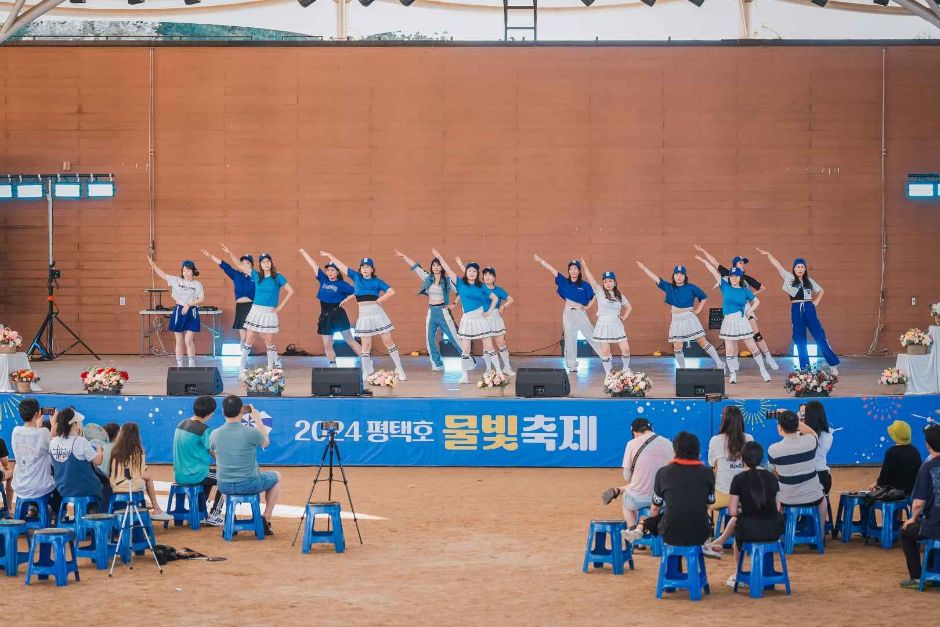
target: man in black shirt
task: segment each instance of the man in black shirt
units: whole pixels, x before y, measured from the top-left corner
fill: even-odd
[[[624,532],[624,538],[632,542],[649,533],[662,536],[665,543],[676,546],[701,546],[711,534],[711,524],[708,506],[715,502],[715,474],[699,460],[700,446],[698,438],[692,433],[683,431],[674,436],[673,445],[676,457],[672,462],[658,471],[654,481],[651,515],[635,529]]]
[[[920,583],[921,561],[919,541],[924,540],[940,540],[940,470],[940,424],[930,424],[924,431],[929,456],[918,472],[912,494],[911,516],[903,523],[900,533],[900,538],[909,573],[909,578],[900,582],[901,588],[918,588]]]
[[[889,435],[895,444],[886,451],[880,473],[876,481],[868,489],[873,490],[877,487],[895,488],[903,491],[909,495],[912,491],[917,474],[922,462],[921,454],[916,447],[911,444],[911,427],[907,422],[900,420],[895,420],[887,429]]]

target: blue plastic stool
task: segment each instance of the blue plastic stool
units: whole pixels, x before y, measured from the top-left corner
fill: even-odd
[[[714,535],[717,538],[725,529],[731,518],[728,514],[728,507],[722,507],[717,510],[717,518],[715,526]],[[734,535],[731,535],[726,541],[723,546],[725,548],[730,548],[734,543]]]
[[[25,521],[29,529],[41,529],[50,527],[49,504],[49,495],[33,498],[25,498],[17,497],[14,518]],[[33,517],[28,517],[29,505],[35,505],[37,510],[37,516]]]
[[[932,582],[936,586],[940,586],[940,540],[924,540],[920,542],[925,545],[922,566],[919,588],[920,591],[924,591],[926,582]]]
[[[4,570],[7,576],[18,576],[18,566],[27,561],[28,553],[18,551],[19,536],[27,534],[28,528],[25,521],[13,519],[0,520],[0,565]]]
[[[53,528],[38,530],[34,532],[29,552],[25,581],[25,585],[30,585],[32,576],[36,575],[41,581],[53,576],[57,586],[67,586],[68,573],[74,573],[76,582],[80,580],[75,551],[74,534],[71,529],[60,529]]]
[[[631,543],[634,547],[639,546],[649,547],[652,557],[661,557],[663,553],[663,541],[661,536],[649,534]],[[649,517],[650,513],[650,508],[641,508],[638,512],[638,518],[644,516]]]
[[[820,527],[819,512],[817,506],[795,506],[785,505],[783,509],[786,519],[783,543],[786,554],[792,554],[797,545],[804,544],[815,546],[820,554],[824,554],[824,536]]]
[[[247,495],[230,495],[226,494],[225,517],[223,532],[223,539],[231,542],[238,531],[254,531],[258,540],[263,540],[265,536],[260,504],[259,494]],[[236,508],[238,503],[247,503],[251,504],[252,517],[248,519],[236,519]]]
[[[126,565],[130,560],[131,551],[136,555],[142,555],[149,548],[147,538],[144,534],[145,529],[152,545],[156,543],[153,525],[148,511],[139,510],[140,520],[132,513],[128,514],[127,522],[124,521],[124,511],[115,513],[115,525],[112,531],[112,540],[108,545],[108,550],[112,556],[116,551]],[[124,524],[123,534],[120,532]]]
[[[833,534],[833,538],[841,534],[841,543],[849,543],[853,534],[866,535],[868,520],[868,508],[864,496],[855,494],[842,493],[839,501]],[[859,512],[859,518],[855,520],[855,512],[857,508]]]
[[[787,595],[791,595],[791,590],[783,547],[780,542],[770,542],[768,543],[744,543],[739,554],[734,592],[738,592],[738,586],[742,583],[748,583],[751,598],[762,598],[764,590],[773,590],[776,585],[784,585]],[[774,570],[774,554],[779,554],[781,571]],[[749,557],[751,571],[745,571],[743,568],[746,553]]]
[[[89,506],[93,505],[98,506],[98,501],[97,497],[62,497],[56,524],[57,528],[70,528],[75,532],[76,541],[84,541],[87,536],[87,531],[82,520],[89,512]],[[67,518],[68,504],[72,504],[73,514],[72,518]]]
[[[85,546],[77,545],[76,550],[77,557],[91,559],[98,570],[108,569],[108,560],[113,554],[114,545],[111,541],[114,531],[119,523],[118,515],[103,513],[87,514],[83,519],[84,527],[91,537],[90,543]]]
[[[590,524],[582,571],[587,573],[591,564],[596,568],[600,568],[606,563],[611,564],[614,574],[624,574],[624,562],[628,563],[630,570],[634,570],[634,564],[631,544],[623,540],[621,534],[626,528],[626,523],[622,520],[592,520]],[[607,539],[609,535],[610,543],[608,548]]]
[[[309,553],[313,544],[322,543],[333,544],[337,553],[342,553],[345,549],[345,544],[341,518],[341,508],[339,503],[334,502],[307,503],[304,527],[304,534],[302,548],[302,553]],[[315,519],[317,515],[329,517],[329,528],[325,531],[315,531]]]
[[[909,518],[911,513],[909,501],[903,500],[898,501],[876,501],[869,510],[865,536],[866,545],[870,538],[880,539],[880,544],[883,549],[891,549],[894,543],[898,541],[902,520],[901,515],[903,511]],[[877,524],[876,512],[881,512],[881,526]]]
[[[109,500],[108,509],[108,513],[113,513],[117,510],[124,510],[132,497],[134,502],[139,508],[146,508],[146,502],[143,492],[132,492],[130,497],[127,491],[121,492],[114,492]]]
[[[656,598],[661,599],[664,592],[674,592],[679,589],[687,589],[690,593],[690,600],[695,601],[701,600],[703,589],[706,595],[711,593],[708,583],[704,556],[701,546],[676,546],[664,544],[657,585]],[[683,558],[686,562],[687,572],[683,570],[682,562]]]
[[[167,506],[167,513],[173,517],[174,526],[182,526],[184,522],[188,522],[192,530],[199,530],[201,521],[207,519],[207,513],[204,498],[204,490],[202,485],[180,485],[175,483],[171,485]],[[168,527],[170,521],[164,521],[164,530]]]

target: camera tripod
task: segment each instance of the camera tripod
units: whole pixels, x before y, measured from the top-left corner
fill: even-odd
[[[131,489],[132,483],[129,469],[125,468],[124,474],[128,484],[128,502],[121,519],[119,532],[108,576],[112,577],[119,554],[124,534],[129,534],[128,541],[128,566],[132,571],[134,554],[133,547],[133,530],[139,527],[147,543],[158,569],[159,573],[163,575],[163,570],[154,551],[154,547],[147,529],[142,520],[140,512]]]
[[[326,479],[328,490],[327,500],[332,500],[332,485],[334,481],[340,481],[344,484],[360,543],[363,544],[356,511],[353,504],[338,445],[335,440],[336,428],[330,427],[326,429],[328,436],[328,441],[325,447],[315,476],[306,503],[311,503],[315,488],[320,480],[320,476],[328,457],[328,475]],[[295,545],[307,514],[306,505],[293,539],[291,546]],[[343,479],[334,479],[334,455],[342,478]]]

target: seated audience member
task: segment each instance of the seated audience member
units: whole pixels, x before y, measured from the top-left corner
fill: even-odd
[[[805,412],[802,418],[804,423],[817,435],[818,441],[815,457],[816,471],[825,495],[828,495],[831,489],[832,480],[827,458],[833,442],[833,438],[824,407],[820,401],[811,401],[805,404]]]
[[[173,518],[165,513],[157,500],[154,483],[146,463],[146,457],[139,434],[139,426],[134,422],[127,422],[121,427],[116,440],[113,444],[111,455],[110,482],[113,493],[128,492],[146,492],[149,497],[152,508],[150,515],[151,519],[160,521],[169,520]],[[130,470],[130,480],[125,473],[125,469]]]
[[[924,431],[928,454],[928,459],[919,469],[911,495],[913,499],[911,515],[903,524],[900,534],[901,543],[907,564],[909,578],[900,582],[901,587],[917,589],[920,583],[921,561],[919,540],[940,540],[940,424],[935,423],[928,426]]]
[[[603,504],[609,504],[616,496],[621,496],[624,518],[629,528],[635,528],[638,518],[638,510],[650,507],[652,503],[653,482],[658,470],[668,464],[673,456],[673,445],[668,439],[653,432],[651,422],[645,418],[637,418],[632,422],[631,429],[633,438],[626,445],[623,460],[623,475],[628,484],[621,487],[607,489],[602,495]]]
[[[261,420],[260,415],[249,406],[245,406],[239,397],[231,395],[224,399],[222,405],[225,423],[210,434],[210,450],[214,453],[217,464],[217,488],[222,494],[243,495],[265,493],[264,530],[266,534],[273,534],[270,521],[280,490],[280,474],[275,471],[260,471],[257,460],[257,447],[266,447],[269,443],[268,433]],[[252,426],[242,424],[242,414],[249,416]]]
[[[744,464],[742,460],[742,452],[746,443],[753,440],[753,437],[745,432],[743,416],[740,408],[734,405],[728,405],[723,410],[719,433],[710,439],[708,450],[708,465],[716,470],[716,487],[715,502],[710,509],[715,510],[728,506],[730,486],[733,478],[744,470]]]
[[[780,488],[779,501],[782,505],[818,507],[821,534],[824,528],[827,512],[823,488],[817,472],[816,452],[818,445],[817,435],[791,411],[785,410],[777,413],[778,432],[782,437],[781,441],[771,444],[768,448],[768,458],[778,478]]]
[[[902,490],[909,495],[913,488],[916,477],[922,463],[922,457],[917,448],[911,444],[911,427],[906,421],[896,420],[887,429],[890,438],[895,444],[886,450],[880,473],[876,481],[868,487],[870,491],[880,487]]]
[[[110,475],[111,459],[111,452],[120,430],[121,425],[117,423],[112,422],[104,425],[103,428],[108,437],[108,441],[103,445],[104,455],[102,463],[99,465],[99,469],[106,475]]]
[[[731,483],[729,501],[729,512],[736,513],[730,519],[723,533],[707,548],[717,553],[721,552],[726,541],[733,535],[735,539],[734,548],[734,564],[737,564],[739,552],[744,543],[755,543],[774,542],[779,540],[784,531],[785,519],[777,502],[779,484],[774,474],[760,467],[764,452],[762,446],[755,442],[748,442],[744,447],[742,459],[746,469],[735,476]],[[734,587],[736,577],[733,573],[727,582],[729,586]]]
[[[17,498],[30,499],[49,495],[52,512],[58,512],[59,498],[49,459],[50,431],[42,427],[42,417],[40,403],[34,398],[25,398],[19,404],[19,414],[24,424],[13,428],[11,435],[11,445],[16,462],[13,472],[12,487]]]
[[[202,485],[204,505],[213,487],[217,485],[216,474],[210,471],[210,465],[214,463],[214,456],[209,447],[211,430],[207,423],[210,421],[217,406],[216,400],[211,396],[198,396],[193,403],[193,416],[179,423],[174,431],[173,455],[174,482],[185,486]],[[215,498],[207,520],[209,524],[218,526],[223,522],[221,514],[222,503],[221,494],[216,487]]]
[[[97,497],[99,510],[106,510],[111,494],[110,483],[102,480],[95,471],[103,456],[103,450],[100,446],[96,449],[82,434],[82,423],[85,417],[69,406],[57,413],[54,417],[53,429],[55,434],[50,443],[49,448],[57,490],[62,497]]]
[[[712,528],[709,507],[715,500],[715,475],[699,458],[701,444],[694,434],[682,431],[673,440],[675,459],[656,473],[652,501],[651,516],[642,520],[636,528],[622,532],[624,539],[633,542],[647,533],[661,535],[666,544],[678,546],[691,546],[702,545],[711,535]]]
[[[8,502],[12,505],[12,492],[11,487],[12,475],[10,471],[9,454],[6,443],[1,437],[0,439],[0,490],[4,490]]]

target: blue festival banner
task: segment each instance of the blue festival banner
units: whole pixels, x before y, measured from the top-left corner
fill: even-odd
[[[318,465],[327,440],[319,425],[326,420],[341,423],[336,437],[344,464],[384,466],[620,467],[633,418],[648,417],[657,432],[670,438],[683,429],[699,436],[704,458],[709,438],[719,430],[722,408],[730,403],[741,407],[748,431],[765,446],[779,439],[775,421],[766,419],[767,413],[782,408],[797,410],[802,398],[730,400],[712,403],[699,399],[472,399],[251,397],[249,402],[266,415],[264,421],[270,428],[270,446],[259,455],[261,463],[276,465]],[[922,428],[931,420],[940,419],[940,395],[900,397],[822,398],[835,437],[828,461],[835,465],[880,464],[885,449],[892,445],[885,428],[895,419],[907,420],[914,430],[914,444],[924,451]],[[74,407],[94,423],[137,421],[150,463],[171,463],[174,426],[191,415],[193,397],[61,395],[41,395],[42,406]],[[0,393],[0,435],[9,445],[12,428],[20,423],[17,408],[22,395]],[[220,409],[213,416],[209,426],[218,426],[223,422]]]

